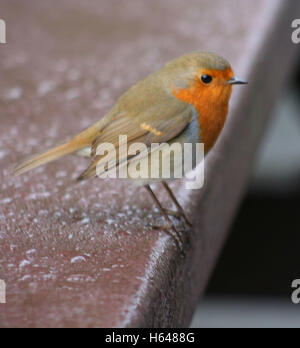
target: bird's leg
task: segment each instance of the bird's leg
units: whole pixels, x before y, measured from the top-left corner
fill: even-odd
[[[175,227],[173,223],[165,211],[158,199],[149,185],[145,185],[146,190],[148,191],[151,197],[155,203],[158,208],[160,212],[164,217],[168,223],[169,224],[165,227],[164,228],[160,227],[158,228],[165,230],[173,237],[177,244],[180,249],[182,249],[182,244],[183,244],[179,234]],[[154,226],[152,227],[156,228],[158,227]]]
[[[169,209],[164,209],[164,211],[165,211],[167,215],[172,216],[178,219],[182,218],[182,214],[178,211],[174,211]]]
[[[162,181],[162,184],[168,193],[170,197],[176,206],[178,210],[178,213],[183,217],[187,224],[188,224],[191,228],[192,224],[187,217],[183,209],[177,200],[174,194],[165,181]],[[173,215],[172,213],[171,211],[171,215]]]

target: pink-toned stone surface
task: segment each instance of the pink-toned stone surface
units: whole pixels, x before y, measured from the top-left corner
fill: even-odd
[[[296,48],[290,41],[290,23],[299,6],[298,1],[265,0],[241,1],[201,0],[133,0],[127,1],[95,0],[27,1],[0,0],[0,15],[7,23],[7,44],[0,46],[0,276],[7,283],[7,305],[0,304],[0,327],[92,327],[157,326],[170,327],[188,325],[199,296],[204,289],[245,186],[255,151],[276,96],[293,64]],[[78,132],[103,116],[122,92],[133,83],[180,54],[197,49],[219,52],[230,60],[238,75],[249,80],[250,85],[234,92],[229,120],[220,140],[206,162],[206,186],[200,191],[186,191],[181,183],[172,186],[192,219],[195,227],[192,231],[186,231],[191,242],[185,246],[186,258],[181,258],[172,240],[166,234],[151,230],[145,225],[161,218],[143,191],[123,182],[94,180],[78,185],[74,179],[88,165],[86,160],[70,156],[18,178],[11,177],[10,172],[16,163],[28,155],[45,149]],[[162,192],[158,195],[165,204],[170,204]]]

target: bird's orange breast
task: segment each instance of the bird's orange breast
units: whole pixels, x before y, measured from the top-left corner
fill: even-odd
[[[224,125],[228,111],[229,102],[232,90],[230,85],[221,84],[212,87],[204,86],[198,78],[195,78],[195,81],[187,88],[173,89],[173,93],[175,97],[182,101],[192,104],[198,112],[198,120],[199,130],[202,142],[205,144],[205,152],[207,152],[213,147]],[[220,71],[220,75],[225,79],[229,79],[233,74],[231,69]],[[216,71],[214,71],[214,75],[216,75]]]

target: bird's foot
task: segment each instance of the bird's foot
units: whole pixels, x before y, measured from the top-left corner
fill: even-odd
[[[179,219],[183,216],[182,215],[179,211],[175,211],[167,209],[165,209],[166,214],[174,217],[177,219]]]
[[[185,214],[179,211],[175,211],[167,209],[165,209],[166,214],[174,217],[177,219],[179,219],[183,218],[186,223],[189,227],[192,227],[192,224],[189,220]]]
[[[150,224],[149,227],[155,230],[159,230],[164,232],[171,236],[175,242],[182,255],[184,255],[183,248],[183,241],[182,234],[176,229],[175,225],[171,224],[161,225],[156,225]]]

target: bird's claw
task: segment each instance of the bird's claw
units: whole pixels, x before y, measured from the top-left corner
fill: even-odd
[[[183,218],[186,223],[189,227],[192,227],[192,224],[186,216],[186,215],[182,213],[179,211],[175,211],[167,209],[165,209],[165,212],[169,215],[175,217],[176,219],[180,219]]]
[[[177,230],[173,224],[168,224],[163,226],[159,225],[154,225],[150,224],[149,227],[155,230],[163,231],[164,232],[168,234],[172,237],[181,253],[184,255],[183,247],[184,243],[183,244],[182,236],[178,230]]]

